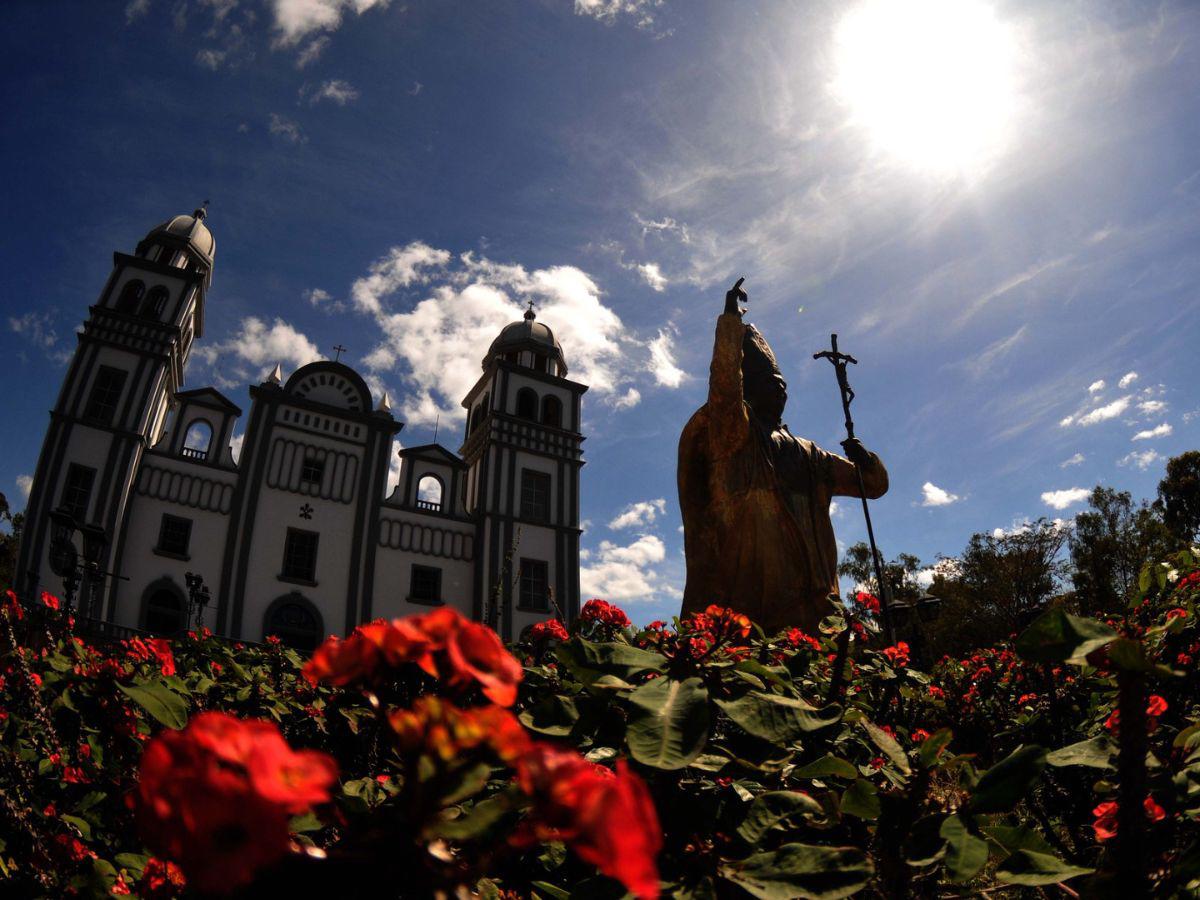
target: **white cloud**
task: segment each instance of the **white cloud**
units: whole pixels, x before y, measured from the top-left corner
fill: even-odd
[[[385,8],[390,0],[273,0],[274,25],[277,46],[286,47],[293,46],[315,32],[336,31],[341,24],[346,11],[351,11],[360,15],[373,8]]]
[[[57,333],[51,326],[51,316],[47,313],[40,313],[32,311],[18,317],[9,317],[9,323],[10,329],[36,345],[46,348],[53,347],[58,339]]]
[[[1105,405],[1092,410],[1076,418],[1076,423],[1082,426],[1088,426],[1117,417],[1124,413],[1130,405],[1130,398],[1126,396],[1117,399]]]
[[[25,474],[21,474],[16,477],[15,482],[23,497],[27,499],[29,497],[33,480],[32,476]]]
[[[587,598],[598,597],[611,601],[624,602],[653,600],[657,592],[672,593],[668,585],[664,584],[657,573],[649,567],[663,561],[666,555],[664,541],[653,535],[641,535],[628,545],[618,545],[608,541],[601,542],[590,565],[580,566],[581,593]]]
[[[659,220],[648,220],[635,213],[634,217],[642,229],[642,238],[654,233],[659,236],[674,235],[681,244],[689,244],[692,240],[687,226],[669,217],[664,217]]]
[[[1089,394],[1095,394],[1103,391],[1106,386],[1106,383],[1102,378],[1089,385],[1088,390]]]
[[[831,518],[836,518],[841,516],[844,511],[837,500],[831,500],[829,506],[829,514]]]
[[[675,363],[673,344],[673,332],[664,329],[659,331],[658,336],[649,342],[650,358],[650,368],[658,385],[677,389],[687,376]]]
[[[1168,436],[1173,433],[1173,427],[1168,423],[1163,423],[1153,428],[1144,430],[1135,433],[1130,440],[1136,441],[1152,439],[1160,437]]]
[[[310,105],[314,105],[324,100],[328,100],[340,106],[344,106],[360,97],[359,91],[346,81],[338,79],[330,79],[313,88],[307,85],[300,87],[299,96],[306,99]]]
[[[239,462],[244,441],[244,432],[233,436],[230,441],[230,447],[232,458],[235,463]]]
[[[1080,464],[1086,460],[1084,453],[1078,452],[1067,459],[1060,463],[1060,468],[1065,468]]]
[[[997,539],[1026,533],[1032,528],[1033,522],[1028,518],[1015,518],[1009,528],[998,527],[993,529],[992,536]],[[1060,531],[1074,528],[1074,517],[1066,519],[1055,517],[1050,523],[1055,529]],[[958,560],[947,560],[951,562],[958,566]]]
[[[392,493],[399,483],[401,471],[401,458],[398,453],[402,448],[400,440],[394,440],[392,446],[389,458],[389,466],[386,484],[385,497],[389,497]]]
[[[662,292],[668,284],[668,280],[661,272],[659,265],[656,263],[644,263],[636,266],[636,269],[648,285],[656,292]]]
[[[1022,325],[1013,333],[993,343],[964,362],[962,366],[972,377],[979,378],[993,372],[1001,359],[1009,354],[1023,339],[1028,329],[1028,325]]]
[[[588,16],[609,25],[621,18],[630,18],[639,29],[652,29],[655,24],[654,10],[662,5],[663,0],[575,0],[574,10],[577,15]]]
[[[1138,408],[1141,413],[1147,415],[1152,415],[1165,411],[1167,404],[1159,400],[1146,400],[1138,403]]]
[[[1040,499],[1047,505],[1057,510],[1061,510],[1087,499],[1091,493],[1090,489],[1076,487],[1076,488],[1065,489],[1043,492]]]
[[[270,133],[281,137],[293,144],[302,144],[307,142],[307,138],[298,124],[294,121],[276,113],[271,113],[269,117],[269,129]]]
[[[256,369],[260,377],[265,376],[278,362],[286,368],[296,368],[322,358],[316,346],[303,334],[282,319],[276,318],[270,327],[259,317],[247,317],[240,323],[240,331],[225,341],[198,345],[194,354],[212,367],[223,361],[248,364]]]
[[[953,503],[961,498],[957,495],[953,494],[927,481],[922,485],[923,499],[921,505],[927,507],[934,507],[948,505]]]
[[[1135,451],[1128,454],[1118,461],[1118,465],[1124,466],[1131,465],[1135,466],[1140,470],[1144,471],[1150,467],[1153,463],[1162,458],[1157,451],[1151,449],[1143,451]]]
[[[636,502],[628,505],[613,519],[608,524],[608,528],[616,530],[634,526],[642,526],[653,523],[659,515],[665,515],[666,498],[659,498],[654,500]]]
[[[326,35],[321,35],[310,41],[299,53],[296,60],[296,67],[301,70],[311,63],[317,60],[329,44],[331,39]]]
[[[430,273],[425,270],[444,267],[451,259],[449,251],[435,249],[419,240],[402,247],[394,247],[383,257],[371,264],[369,275],[354,282],[350,293],[358,311],[379,315],[383,312],[382,300],[398,291],[415,283],[423,283],[428,280]]]
[[[1119,388],[1124,389],[1130,386],[1139,377],[1137,372],[1131,371],[1122,376],[1118,383]]]
[[[319,288],[305,290],[302,295],[311,306],[330,314],[344,312],[347,304],[340,300],[335,300],[329,292]]]
[[[150,0],[130,0],[125,9],[125,15],[127,24],[131,23],[143,15],[148,11],[150,4]]]
[[[459,402],[480,377],[483,355],[503,327],[523,317],[527,301],[534,301],[537,320],[549,326],[563,347],[571,378],[588,384],[595,395],[609,406],[620,410],[638,404],[642,393],[630,383],[639,372],[651,371],[660,382],[668,385],[675,377],[667,340],[644,342],[629,332],[617,314],[601,300],[601,291],[588,274],[573,266],[556,266],[530,271],[517,264],[497,263],[469,252],[456,256],[418,241],[392,248],[351,285],[350,296],[355,310],[372,318],[382,340],[366,359],[378,374],[394,368],[406,383],[400,414],[413,424],[432,424],[437,416],[448,422],[461,420],[465,413]],[[629,365],[640,356],[640,365]]]

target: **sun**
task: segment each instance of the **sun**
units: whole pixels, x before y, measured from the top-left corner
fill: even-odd
[[[852,122],[868,130],[877,146],[917,167],[944,172],[966,173],[981,167],[1003,149],[1010,139],[1015,101],[1014,79],[1015,45],[1012,29],[999,21],[989,6],[975,0],[866,0],[844,16],[836,28],[836,93],[850,109]]]

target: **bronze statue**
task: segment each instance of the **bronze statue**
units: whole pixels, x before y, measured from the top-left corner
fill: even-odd
[[[854,438],[841,443],[849,460],[793,435],[781,420],[787,397],[786,385],[771,348],[753,325],[743,324],[739,301],[748,300],[740,279],[726,295],[724,312],[718,319],[707,403],[692,416],[681,434],[678,463],[678,483],[685,536],[687,575],[682,614],[702,611],[712,602],[738,610],[760,624],[768,633],[795,625],[813,633],[821,619],[832,610],[826,598],[838,592],[836,543],[828,509],[833,496],[861,496],[857,465],[869,500],[885,494],[889,481],[883,462]]]

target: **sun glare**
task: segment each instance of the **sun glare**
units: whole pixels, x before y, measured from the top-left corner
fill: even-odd
[[[852,122],[867,129],[880,147],[918,167],[946,172],[967,172],[979,168],[1003,148],[1009,136],[1014,104],[1013,69],[1015,55],[1011,30],[1000,22],[989,7],[974,0],[868,0],[845,15],[836,31],[837,65],[836,91],[851,110]]]

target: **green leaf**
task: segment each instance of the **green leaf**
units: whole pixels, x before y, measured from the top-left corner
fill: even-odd
[[[150,681],[127,685],[117,682],[117,687],[159,723],[176,730],[182,729],[187,723],[188,717],[186,700],[159,681]]]
[[[751,735],[778,744],[789,744],[808,732],[813,732],[837,723],[841,719],[842,709],[838,704],[832,704],[818,709],[801,700],[760,692],[753,691],[738,699],[730,701],[718,700],[717,704],[736,724]]]
[[[998,880],[1005,883],[1032,886],[1054,884],[1082,875],[1093,873],[1094,869],[1070,865],[1052,854],[1041,853],[1029,850],[1017,850],[996,869],[996,876]]]
[[[947,850],[945,859],[947,872],[951,880],[957,882],[967,882],[980,871],[986,862],[989,854],[987,842],[969,831],[965,822],[958,815],[951,815],[945,819],[938,832],[946,841]]]
[[[148,855],[132,853],[118,853],[114,858],[115,863],[122,868],[126,869],[134,876],[134,880],[139,880],[150,858]]]
[[[911,774],[911,768],[906,754],[895,739],[880,728],[869,721],[864,719],[861,724],[876,745],[903,774]]]
[[[791,773],[794,778],[810,778],[837,777],[847,779],[854,779],[858,777],[858,770],[854,765],[846,760],[827,753],[825,756],[796,769]]]
[[[1105,646],[1117,638],[1117,632],[1095,619],[1072,616],[1059,607],[1054,607],[1041,614],[1017,639],[1015,649],[1020,656],[1031,661],[1048,663],[1066,660],[1080,660],[1093,651]]]
[[[794,791],[770,791],[754,799],[744,819],[738,829],[738,834],[749,843],[754,844],[768,831],[777,825],[791,819],[808,815],[820,816],[823,812],[821,805],[809,795]]]
[[[840,805],[841,813],[851,815],[866,820],[873,820],[878,818],[881,812],[881,802],[878,796],[878,791],[874,784],[865,779],[858,779],[842,795]]]
[[[1024,797],[1045,768],[1047,753],[1045,749],[1036,745],[1024,745],[983,773],[973,791],[969,806],[972,813],[996,813],[1009,811]]]
[[[293,834],[302,834],[321,830],[324,826],[321,819],[311,810],[303,814],[294,816],[290,819],[288,827],[289,832]]]
[[[430,828],[429,836],[436,836],[456,840],[468,840],[478,837],[498,822],[514,808],[512,798],[504,793],[475,804],[464,816],[436,823]]]
[[[629,696],[630,714],[625,737],[631,754],[640,763],[661,769],[673,770],[685,767],[703,751],[708,738],[709,724],[708,693],[701,679],[696,676],[682,681],[661,676],[641,686]]]
[[[62,815],[58,818],[63,822],[72,826],[78,830],[83,840],[91,842],[92,838],[91,824],[86,819],[71,815]]]
[[[644,650],[619,642],[595,643],[576,637],[559,645],[555,651],[558,658],[570,672],[586,684],[595,680],[603,674],[609,674],[626,681],[636,674],[653,671],[663,671],[667,662],[662,655]]]
[[[1054,767],[1079,766],[1110,770],[1115,769],[1114,758],[1118,747],[1104,734],[1091,739],[1073,744],[1048,753],[1045,762]]]
[[[549,736],[561,737],[569,734],[580,715],[573,698],[552,693],[544,695],[530,708],[522,711],[519,715],[519,720],[528,730]]]
[[[944,857],[947,851],[946,840],[940,835],[940,827],[945,819],[941,813],[922,817],[909,829],[904,842],[904,858],[909,865],[921,867],[930,865]]]
[[[1006,857],[1018,850],[1030,850],[1035,852],[1053,855],[1054,850],[1039,833],[1025,826],[1012,826],[997,825],[984,827],[981,830],[986,837],[1000,852],[1000,857]]]
[[[926,768],[931,768],[936,764],[942,752],[948,745],[953,737],[953,732],[947,728],[941,728],[920,744],[918,755],[921,765]]]
[[[531,886],[545,895],[552,900],[570,900],[570,893],[562,888],[540,881],[533,881]]]
[[[794,843],[785,845],[773,851],[754,854],[742,861],[723,867],[721,875],[760,900],[790,900],[794,898],[810,898],[814,900],[834,900],[852,895],[866,886],[874,875],[874,866],[868,857],[856,848],[814,846]]]

